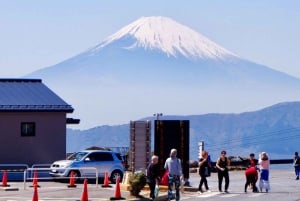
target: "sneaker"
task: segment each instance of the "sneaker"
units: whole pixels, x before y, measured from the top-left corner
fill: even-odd
[[[226,193],[229,193],[228,190],[223,191]]]
[[[296,180],[299,180],[299,176],[298,177],[297,175]]]

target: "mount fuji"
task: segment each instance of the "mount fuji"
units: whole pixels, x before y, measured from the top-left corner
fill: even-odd
[[[218,45],[199,33],[169,18],[168,17],[143,17],[122,28],[101,43],[75,56],[50,67],[42,68],[25,76],[32,78],[42,78],[45,83],[75,108],[75,113],[81,120],[82,128],[87,128],[98,125],[127,123],[131,120],[136,120],[157,112],[172,115],[186,115],[219,112],[241,112],[254,110],[280,102],[300,100],[300,79],[259,64],[246,60]]]

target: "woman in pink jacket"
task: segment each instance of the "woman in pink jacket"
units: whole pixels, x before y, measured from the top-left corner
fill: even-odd
[[[260,157],[258,163],[260,166],[260,181],[259,186],[261,193],[263,189],[265,189],[267,193],[270,189],[269,178],[269,173],[270,161],[268,156],[266,152],[262,152],[260,155]]]

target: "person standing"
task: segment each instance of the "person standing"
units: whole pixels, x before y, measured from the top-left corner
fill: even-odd
[[[209,191],[208,183],[207,182],[207,178],[210,174],[210,170],[211,166],[208,156],[208,152],[204,150],[202,153],[202,157],[199,162],[199,174],[201,178],[200,181],[198,189],[201,192],[199,193],[203,193],[202,185],[204,184],[206,191]]]
[[[259,186],[261,193],[263,189],[265,189],[267,193],[270,189],[269,178],[269,171],[270,161],[268,156],[266,152],[262,152],[260,155],[260,157],[258,163],[260,166],[260,179]]]
[[[177,159],[177,150],[175,149],[171,149],[170,153],[170,157],[166,159],[164,167],[168,172],[168,201],[171,201],[169,200],[173,199],[173,195],[172,191],[174,184],[175,186],[175,200],[178,201],[180,200],[180,193],[181,179],[183,178],[182,173],[181,161],[178,157]]]
[[[155,199],[155,195],[154,190],[155,192],[155,186],[159,184],[160,176],[160,169],[158,163],[158,156],[154,155],[153,155],[151,159],[151,163],[148,165],[147,170],[147,184],[149,185],[150,191],[150,197],[152,200]]]
[[[223,150],[221,153],[221,155],[218,159],[216,165],[218,173],[218,182],[219,192],[222,192],[222,187],[223,177],[225,180],[225,193],[228,193],[229,181],[229,172],[228,167],[230,162],[226,156],[226,151]]]
[[[242,161],[246,167],[246,168],[255,167],[257,166],[258,161],[259,160],[255,159],[255,155],[254,153],[250,153],[249,158],[243,158],[239,156],[238,156]]]
[[[299,180],[300,166],[300,159],[298,153],[299,152],[295,152],[294,156],[294,160],[293,164],[294,166],[296,178],[296,180]]]

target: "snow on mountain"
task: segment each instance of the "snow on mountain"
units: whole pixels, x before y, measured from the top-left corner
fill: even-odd
[[[99,51],[107,45],[124,37],[131,37],[135,39],[133,43],[128,46],[122,48],[131,49],[139,47],[154,50],[160,50],[170,56],[176,57],[179,53],[189,59],[203,59],[207,58],[212,59],[221,59],[231,57],[235,57],[236,55],[227,50],[186,26],[180,24],[170,18],[158,16],[160,17],[143,17],[126,26],[111,36],[105,41],[90,52]]]
[[[210,112],[236,112],[252,110],[280,102],[300,100],[300,80],[296,78],[268,67],[241,58],[221,47],[195,31],[166,17],[143,17],[114,33],[101,43],[80,54],[52,66],[41,69],[31,73],[25,77],[39,78],[68,102],[74,106],[76,115],[81,119],[81,125],[86,128],[102,124],[116,124],[123,123],[143,117],[158,111],[167,114],[198,114]]]

